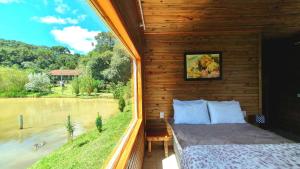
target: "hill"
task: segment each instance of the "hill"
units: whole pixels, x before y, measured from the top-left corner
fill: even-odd
[[[63,46],[56,46],[50,47],[33,45],[18,41],[12,40],[8,40],[0,39],[0,66],[13,67],[24,69],[32,69],[35,71],[49,70],[56,69],[64,68],[69,69],[75,69],[78,65],[80,54],[71,54],[69,49]]]

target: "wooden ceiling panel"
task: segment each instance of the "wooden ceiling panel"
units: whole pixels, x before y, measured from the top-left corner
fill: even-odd
[[[262,31],[264,35],[268,37],[279,36],[283,36],[290,34],[298,33],[300,29],[300,1],[266,0],[252,0],[248,1],[242,0],[228,0],[224,1],[218,0],[142,0],[142,4],[144,15],[146,28],[145,33],[153,34],[154,33],[191,32],[242,31],[247,31],[251,30]]]

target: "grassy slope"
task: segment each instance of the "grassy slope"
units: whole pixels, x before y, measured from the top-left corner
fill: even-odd
[[[78,137],[71,142],[67,143],[57,150],[35,163],[30,169],[68,169],[99,169],[103,165],[105,161],[108,157],[128,126],[132,116],[131,112],[127,111],[129,112],[119,113],[115,116],[105,122],[103,126],[104,130],[99,134],[96,128]]]

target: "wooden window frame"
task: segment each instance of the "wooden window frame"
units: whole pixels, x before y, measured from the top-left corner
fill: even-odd
[[[141,58],[139,53],[128,33],[112,3],[110,0],[89,0],[88,2],[108,25],[120,40],[130,53],[133,60],[134,67],[133,71],[135,78],[134,83],[135,101],[134,105],[136,111],[132,111],[135,113],[134,117],[125,133],[125,135],[122,139],[116,146],[111,155],[108,159],[105,165],[105,168],[125,168],[130,157],[135,141],[142,126],[143,119],[142,106],[142,77]]]

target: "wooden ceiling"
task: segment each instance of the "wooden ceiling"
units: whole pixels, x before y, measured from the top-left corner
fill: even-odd
[[[145,34],[162,34],[186,32],[211,32],[244,31],[255,31],[262,32],[264,37],[274,37],[291,35],[300,32],[300,0],[228,0],[224,1],[220,0],[141,0],[143,9],[146,28]]]

